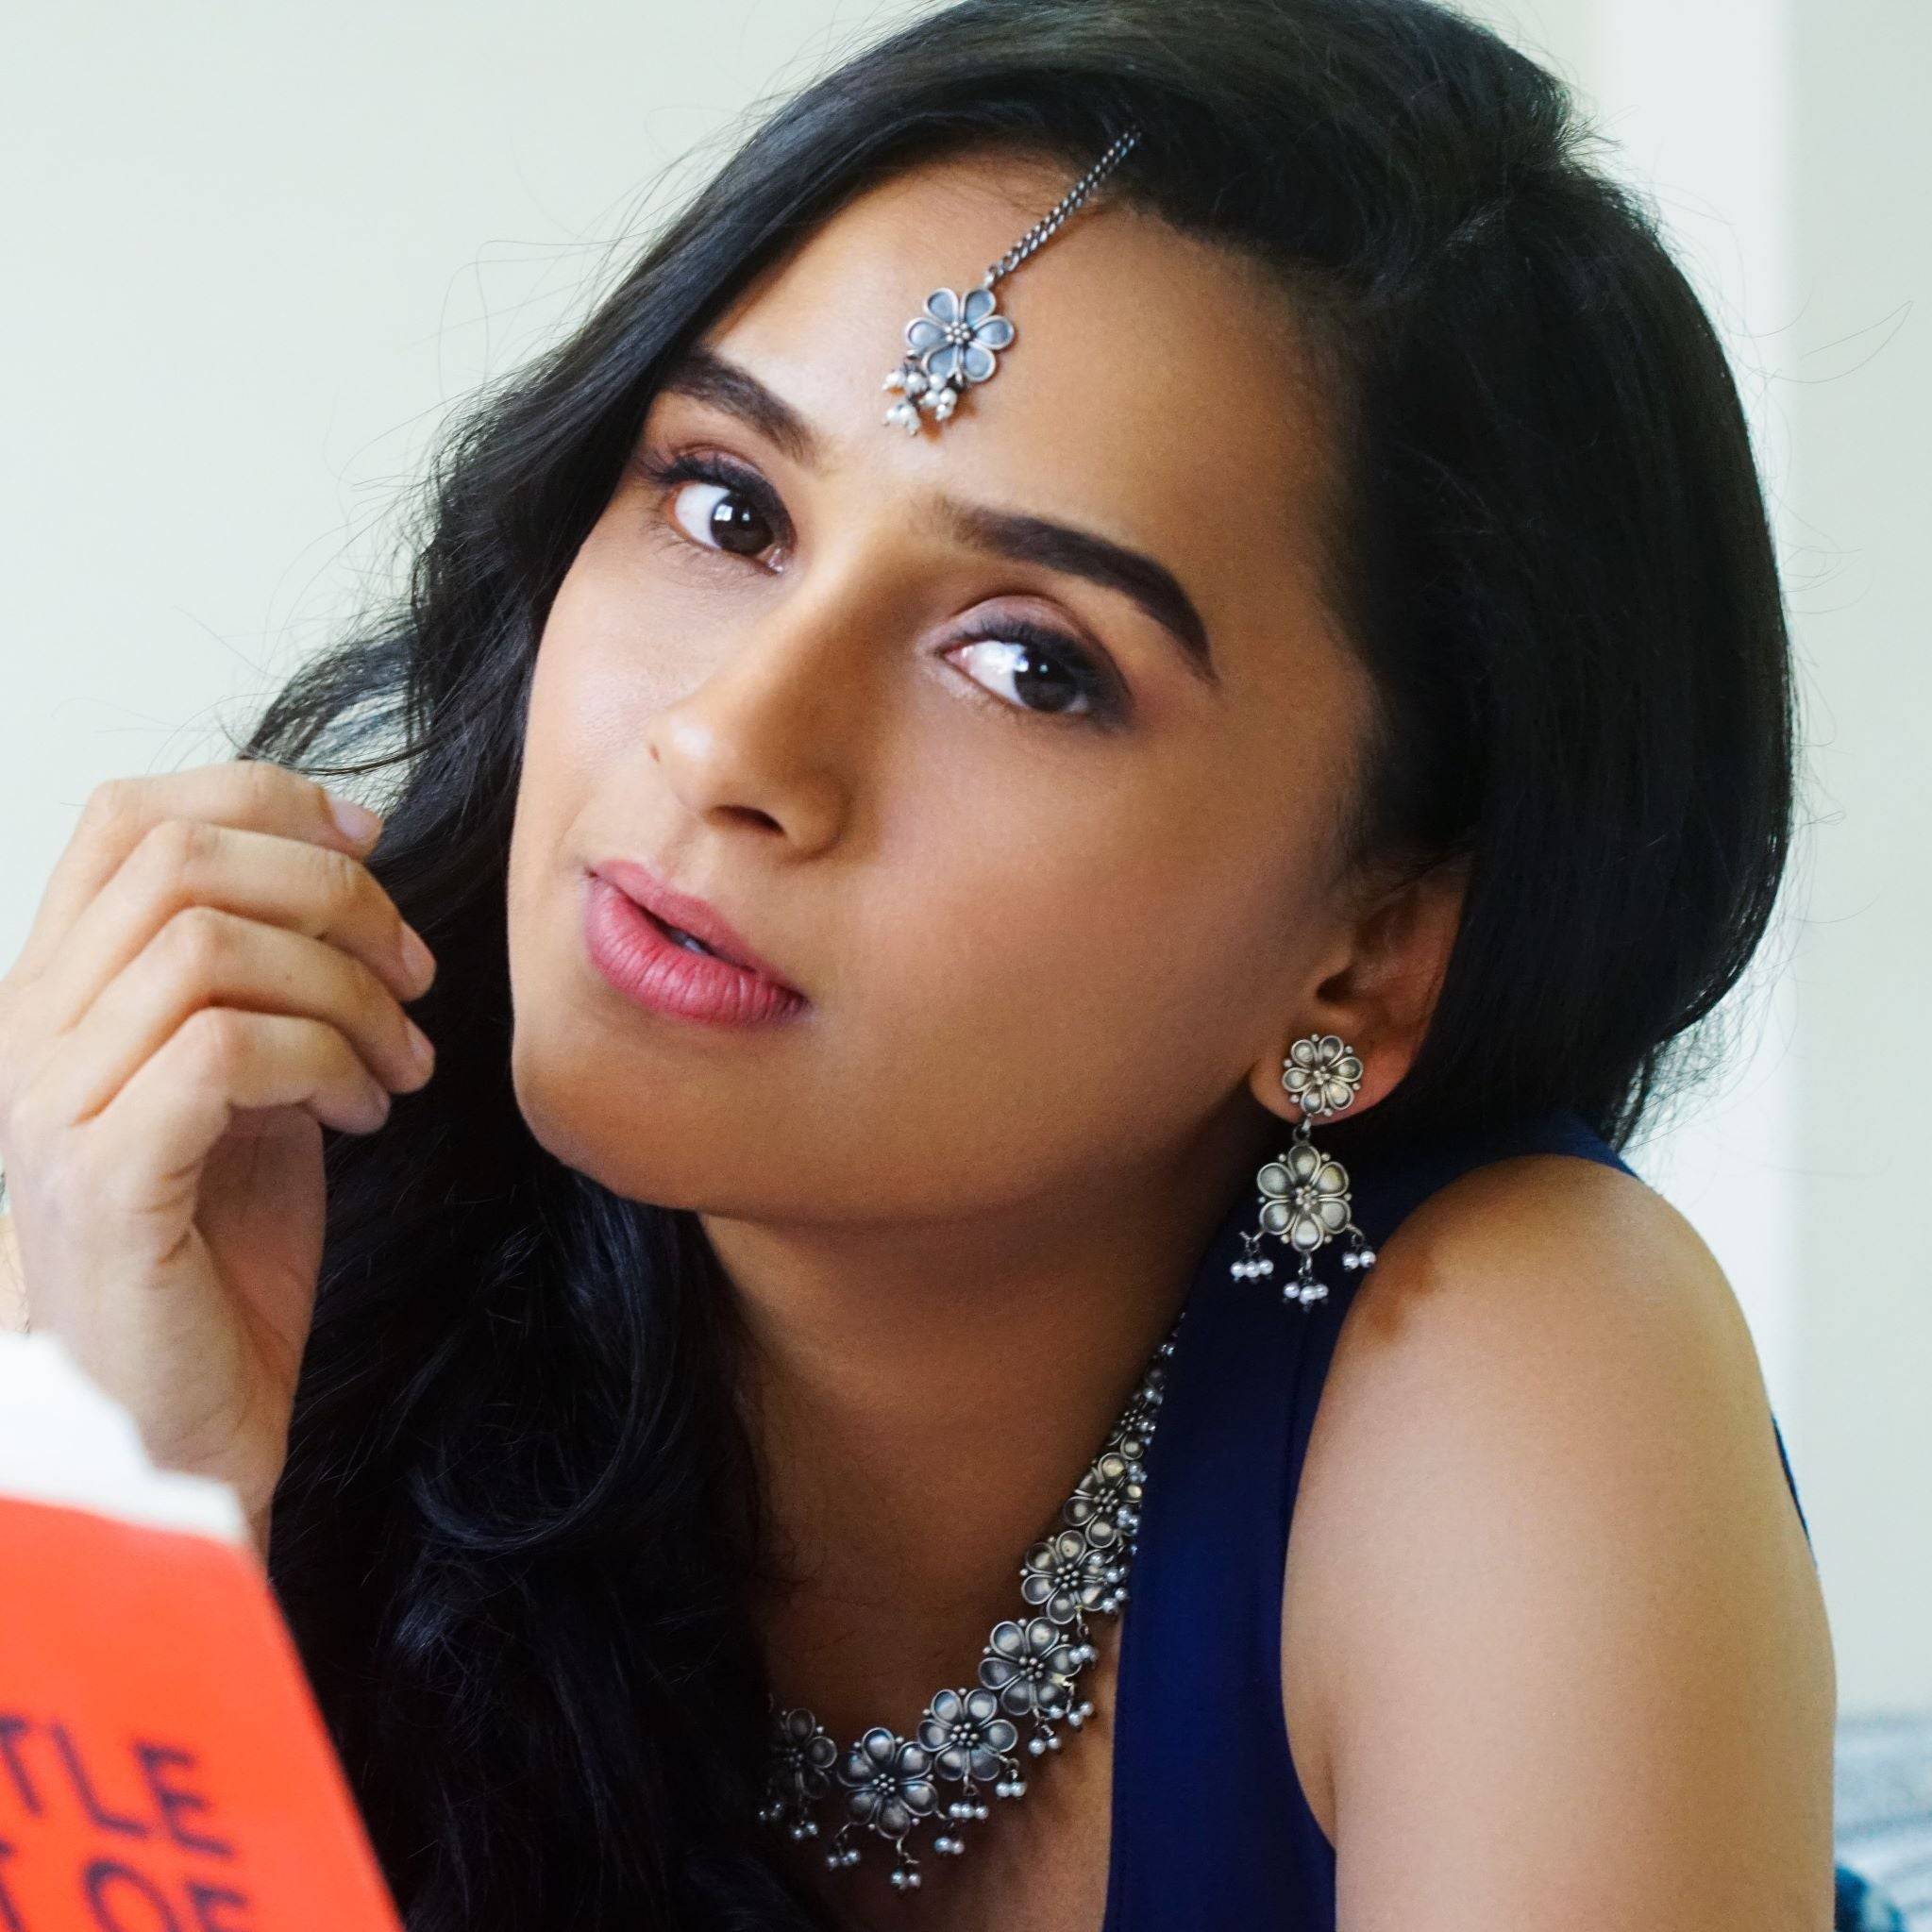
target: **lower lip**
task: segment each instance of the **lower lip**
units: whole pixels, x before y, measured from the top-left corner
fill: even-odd
[[[634,1003],[658,1013],[721,1025],[761,1024],[790,1016],[806,1003],[801,996],[759,974],[715,957],[689,949],[663,933],[642,908],[599,875],[586,874],[584,933],[591,959],[609,984]]]

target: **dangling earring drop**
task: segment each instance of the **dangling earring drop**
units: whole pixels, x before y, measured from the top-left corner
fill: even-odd
[[[1377,1256],[1352,1220],[1348,1174],[1340,1163],[1310,1143],[1310,1119],[1337,1114],[1353,1102],[1363,1077],[1363,1062],[1334,1033],[1296,1039],[1284,1062],[1282,1084],[1303,1109],[1289,1151],[1260,1168],[1255,1180],[1261,1195],[1260,1232],[1243,1233],[1244,1257],[1231,1265],[1235,1278],[1256,1278],[1273,1273],[1273,1262],[1256,1253],[1264,1235],[1272,1235],[1300,1256],[1299,1272],[1282,1286],[1283,1302],[1299,1302],[1305,1309],[1329,1293],[1313,1273],[1313,1252],[1344,1232],[1352,1242],[1341,1264],[1351,1270],[1372,1267]]]

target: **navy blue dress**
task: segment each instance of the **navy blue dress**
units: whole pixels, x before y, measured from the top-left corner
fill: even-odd
[[[1259,1196],[1242,1191],[1202,1256],[1191,1284],[1152,1445],[1129,1604],[1123,1615],[1116,1701],[1110,1867],[1103,1932],[1179,1932],[1194,1927],[1262,1932],[1335,1932],[1336,1857],[1298,1781],[1282,1716],[1281,1630],[1284,1574],[1292,1508],[1322,1384],[1357,1275],[1339,1267],[1339,1242],[1317,1255],[1328,1297],[1307,1308],[1283,1305],[1278,1289],[1294,1259],[1271,1241],[1275,1274],[1256,1280],[1232,1278],[1242,1232],[1255,1226]],[[1376,1248],[1416,1204],[1464,1171],[1511,1154],[1563,1151],[1633,1171],[1576,1113],[1563,1109],[1509,1129],[1351,1168],[1353,1219]],[[1805,1517],[1774,1416],[1770,1422],[1802,1524]]]

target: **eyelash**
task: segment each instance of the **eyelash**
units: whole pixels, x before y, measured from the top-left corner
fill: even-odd
[[[1007,715],[1039,717],[1070,725],[1117,726],[1127,714],[1127,702],[1114,673],[1099,664],[1085,648],[1062,633],[1022,618],[985,623],[952,641],[949,650],[974,643],[1008,643],[1074,670],[1088,708],[1074,713],[1039,710],[1000,697],[971,676],[966,680],[980,698]],[[789,536],[790,525],[773,491],[756,473],[720,457],[692,451],[669,457],[647,450],[635,459],[635,469],[662,493],[688,481],[709,482],[741,496],[772,528]],[[735,555],[720,547],[695,545],[722,558]]]

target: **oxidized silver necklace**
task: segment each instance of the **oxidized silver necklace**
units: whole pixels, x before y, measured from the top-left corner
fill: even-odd
[[[974,1686],[935,1692],[909,1737],[876,1724],[842,1752],[813,1712],[774,1701],[764,1820],[800,1840],[821,1837],[818,1810],[837,1795],[847,1815],[824,1850],[827,1868],[841,1871],[861,1861],[854,1834],[867,1830],[894,1847],[892,1884],[904,1890],[921,1884],[919,1861],[906,1847],[913,1833],[940,1824],[932,1848],[942,1856],[965,1851],[964,1827],[990,1817],[983,1789],[1002,1800],[1026,1792],[1016,1719],[1032,1724],[1025,1749],[1036,1758],[1062,1748],[1056,1722],[1077,1733],[1095,1707],[1076,1695],[1080,1672],[1098,1658],[1088,1618],[1117,1615],[1125,1604],[1151,1440],[1181,1316],[1177,1317],[1105,1442],[1059,1512],[1058,1526],[1027,1553],[1019,1571],[1023,1613],[995,1625],[983,1648]],[[882,385],[901,395],[882,419],[916,434],[923,419],[945,424],[966,388],[989,380],[1016,331],[998,308],[993,287],[1050,238],[1141,137],[1137,125],[1119,135],[1073,188],[962,297],[952,289],[934,290],[903,332],[910,352]]]
[[[913,1833],[939,1824],[931,1849],[943,1856],[965,1851],[964,1827],[990,1817],[982,1790],[989,1784],[996,1799],[1016,1799],[1027,1790],[1016,1718],[1033,1726],[1025,1749],[1035,1758],[1062,1748],[1057,1722],[1077,1733],[1094,1711],[1093,1703],[1076,1696],[1080,1672],[1098,1657],[1088,1621],[1093,1614],[1117,1615],[1125,1606],[1146,1480],[1146,1466],[1184,1306],[1099,1453],[1059,1512],[1058,1525],[1029,1551],[1020,1567],[1021,1616],[996,1623],[982,1653],[975,1686],[937,1691],[908,1737],[883,1725],[871,1727],[842,1752],[811,1709],[771,1704],[772,1729],[763,1822],[786,1827],[794,1841],[821,1837],[818,1813],[835,1795],[846,1816],[823,1855],[834,1872],[859,1863],[862,1848],[847,1840],[864,1829],[890,1842],[896,1857],[890,1882],[903,1890],[921,1884],[919,1861],[906,1847]]]

